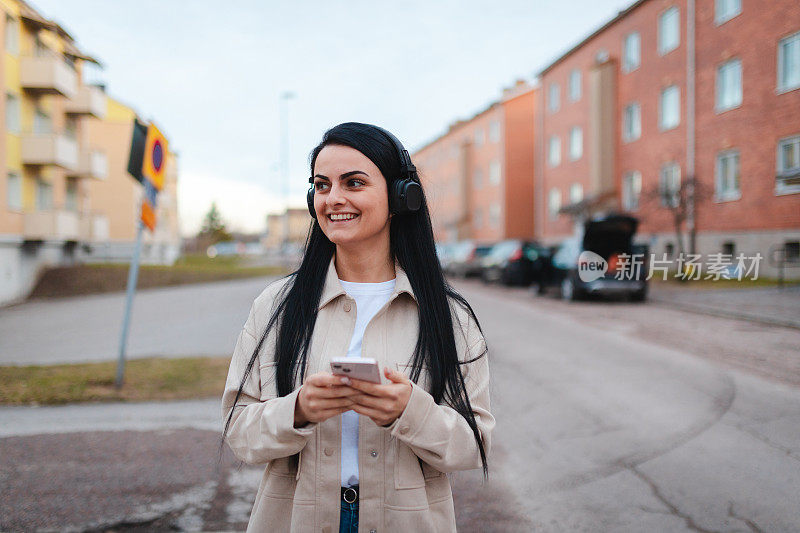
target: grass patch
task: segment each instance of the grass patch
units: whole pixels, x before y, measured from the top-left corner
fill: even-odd
[[[289,270],[280,266],[248,267],[243,265],[244,258],[227,256],[210,259],[202,254],[183,256],[173,266],[159,265],[139,265],[137,289],[141,289],[257,277],[266,277],[286,274]],[[125,291],[127,287],[129,264],[104,263],[50,268],[44,271],[28,298],[32,299],[65,297],[90,294]]]
[[[217,396],[221,398],[230,364],[230,356],[224,357],[155,358],[130,359],[126,363],[123,386],[119,391],[114,386],[117,362],[106,362],[56,365],[0,366],[0,381],[4,384],[0,390],[0,405],[24,405],[29,404],[54,405],[78,402],[174,400],[206,398]]]

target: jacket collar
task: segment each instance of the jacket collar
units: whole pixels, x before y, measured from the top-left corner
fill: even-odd
[[[338,274],[335,268],[335,252],[329,264],[323,290],[318,309],[322,309],[327,304],[338,296],[346,294],[346,292],[339,281]],[[398,261],[395,260],[396,281],[394,290],[390,298],[390,302],[400,294],[404,292],[408,294],[416,301],[416,297],[414,294],[406,274],[400,266]]]

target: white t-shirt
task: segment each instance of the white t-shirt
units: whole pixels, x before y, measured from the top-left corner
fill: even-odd
[[[367,325],[374,316],[388,301],[394,289],[396,278],[385,282],[371,283],[362,283],[339,280],[346,293],[355,300],[356,324],[346,357],[371,357],[368,353],[361,354],[362,338]],[[359,414],[352,410],[342,413],[341,460],[341,486],[349,486],[358,484],[358,438]]]

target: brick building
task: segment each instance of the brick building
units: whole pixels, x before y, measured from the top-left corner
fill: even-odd
[[[514,86],[505,90],[501,99],[469,119],[453,123],[446,133],[415,152],[412,157],[418,169],[430,206],[436,240],[440,242],[473,239],[482,242],[494,242],[509,238],[532,238],[534,234],[534,219],[531,207],[534,201],[533,174],[534,111],[537,89],[519,80]]]
[[[775,0],[766,6],[739,0],[639,0],[541,71],[540,113],[537,118],[536,236],[546,243],[554,243],[573,233],[573,225],[587,215],[612,211],[628,211],[641,219],[640,237],[651,244],[652,252],[675,254],[678,248],[672,207],[687,207],[684,249],[692,249],[691,227],[696,235],[694,250],[698,253],[762,254],[761,273],[774,276],[777,270],[765,259],[777,248],[796,255],[800,238],[800,4],[794,0]]]

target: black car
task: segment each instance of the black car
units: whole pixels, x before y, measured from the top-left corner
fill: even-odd
[[[647,293],[648,246],[633,242],[639,220],[631,216],[614,214],[587,220],[578,234],[562,242],[553,255],[545,275],[545,285],[559,287],[562,298],[569,300],[577,300],[589,295],[605,296],[610,295],[626,296],[632,301],[645,301]]]
[[[481,277],[486,282],[500,282],[506,285],[528,286],[532,283],[540,281],[547,258],[546,249],[536,242],[516,239],[499,242],[494,245],[491,250],[482,260],[482,270]]]

